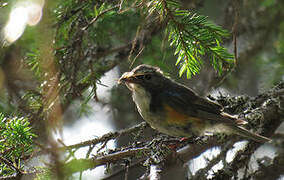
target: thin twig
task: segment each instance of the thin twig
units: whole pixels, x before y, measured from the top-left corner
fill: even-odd
[[[136,60],[141,54],[145,48],[144,46],[143,46],[135,57],[132,61],[130,67],[132,67]]]
[[[89,158],[90,155],[95,146],[96,145],[90,145],[87,153],[86,154],[86,158]]]
[[[103,11],[99,14],[93,19],[84,27],[82,29],[84,32],[86,30],[93,24],[102,16],[108,12],[120,7],[120,5],[116,5],[112,7]]]
[[[76,158],[74,152],[73,153],[72,149],[67,149],[71,157]],[[57,139],[57,140],[59,143],[60,144],[64,146],[65,147],[67,147],[64,142],[60,139]]]
[[[103,143],[99,149],[97,151],[98,154],[103,148],[105,148],[108,142],[108,140],[104,142]]]
[[[130,52],[128,58],[128,60],[129,62],[131,58],[137,43],[139,35],[141,30],[141,26],[138,26],[135,37],[134,38],[132,42],[132,44]],[[131,69],[131,65],[132,66],[134,62],[132,62],[130,66]]]
[[[146,122],[143,122],[139,124],[130,128],[126,129],[116,132],[111,132],[104,135],[98,138],[92,139],[93,140],[88,140],[83,142],[71,145],[63,147],[56,148],[58,149],[56,150],[61,150],[74,149],[83,147],[91,145],[93,145],[106,141],[116,138],[120,136],[129,134],[136,131],[141,128],[146,128],[148,126]]]
[[[107,180],[112,178],[120,174],[125,172],[126,170],[126,168],[123,168],[119,170],[106,177],[102,178],[102,180]],[[146,160],[146,158],[143,158],[137,161],[138,162],[132,163],[129,167],[129,169],[133,168],[140,164]]]
[[[92,169],[98,166],[103,165],[109,163],[113,163],[127,157],[132,157],[138,154],[142,156],[144,153],[148,153],[150,150],[150,149],[146,147],[143,147],[139,148],[135,148],[129,149],[122,151],[117,152],[110,154],[99,156],[93,158],[85,159],[74,159],[64,165],[64,169],[66,174],[70,174],[82,171],[89,169]]]

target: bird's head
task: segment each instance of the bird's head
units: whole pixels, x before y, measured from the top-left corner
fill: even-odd
[[[120,78],[118,82],[121,83],[125,83],[128,88],[132,91],[136,89],[137,88],[143,88],[149,91],[158,91],[164,86],[166,81],[169,79],[164,76],[162,71],[157,67],[152,66],[143,64],[138,66],[131,71],[129,72],[125,72]]]

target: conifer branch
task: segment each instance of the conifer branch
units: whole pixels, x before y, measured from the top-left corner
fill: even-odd
[[[210,59],[210,61],[216,71],[220,74],[225,70],[229,70],[224,65],[230,65],[234,60],[234,56],[227,51],[228,50],[220,45],[222,42],[222,38],[230,36],[228,32],[220,27],[208,21],[207,17],[199,15],[190,11],[186,10],[181,10],[178,3],[172,0],[158,0],[153,3],[153,7],[151,11],[156,10],[162,18],[168,20],[167,30],[171,47],[172,46],[176,46],[175,55],[179,55],[175,64],[180,66],[180,70],[179,75],[182,76],[185,71],[188,79],[193,75],[200,72],[201,67],[204,61],[203,58],[206,54]]]

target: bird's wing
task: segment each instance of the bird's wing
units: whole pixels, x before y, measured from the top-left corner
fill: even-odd
[[[169,89],[165,92],[167,93],[169,98],[170,98],[170,102],[177,104],[180,106],[185,107],[188,109],[190,108],[204,111],[209,113],[220,114],[221,112],[222,106],[221,106],[218,104],[201,97],[198,96],[194,91],[189,88],[179,84],[177,84],[175,88]]]
[[[235,124],[234,119],[222,115],[222,110],[221,112],[222,107],[218,104],[210,101],[204,98],[200,97],[190,89],[181,85],[178,85],[180,86],[170,89],[168,89],[160,94],[164,97],[158,99],[163,99],[163,104],[166,104],[177,111],[184,114],[188,115],[188,116],[206,120],[210,120],[214,123],[224,123]]]

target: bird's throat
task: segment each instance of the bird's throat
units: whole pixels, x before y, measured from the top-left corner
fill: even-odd
[[[137,84],[131,84],[133,83],[129,84],[129,88],[132,92],[132,96],[133,100],[135,103],[140,114],[143,118],[143,119],[147,121],[151,116],[150,113],[150,107],[151,97],[150,93],[149,93],[141,86]]]

